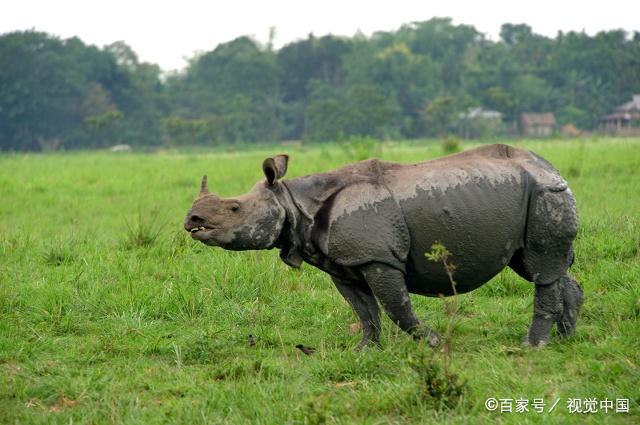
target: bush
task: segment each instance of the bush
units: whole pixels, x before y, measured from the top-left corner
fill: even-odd
[[[379,141],[371,137],[363,136],[352,136],[339,144],[345,153],[351,160],[358,161],[368,159],[380,155],[382,151],[382,147]]]
[[[460,143],[458,139],[454,137],[447,137],[440,140],[440,144],[442,149],[445,154],[450,154],[455,153],[460,151]]]
[[[465,381],[460,381],[458,375],[443,367],[435,357],[435,353],[432,353],[430,359],[424,352],[420,352],[415,356],[409,356],[409,365],[418,375],[420,390],[419,396],[434,408],[438,410],[455,408],[460,402],[463,397],[468,391],[468,387]]]

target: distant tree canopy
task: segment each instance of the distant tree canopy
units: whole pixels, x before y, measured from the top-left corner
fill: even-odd
[[[60,148],[101,147],[120,141],[134,140],[139,144],[157,143],[161,137],[158,123],[163,115],[162,86],[159,79],[160,70],[156,65],[139,64],[134,53],[124,43],[115,43],[102,49],[86,45],[76,38],[61,40],[43,33],[29,31],[0,35],[0,145],[3,150],[48,150]]]
[[[309,37],[274,50],[271,43],[265,46],[248,37],[240,37],[193,58],[182,73],[163,76],[158,66],[140,62],[131,48],[121,41],[101,48],[87,45],[77,38],[63,40],[44,33],[29,31],[0,35],[0,149],[5,150],[44,150],[103,147],[118,143],[137,145],[170,145],[257,142],[298,139],[322,141],[357,135],[384,138],[432,137],[456,131],[461,112],[476,107],[498,110],[508,122],[516,119],[523,112],[554,112],[560,124],[572,123],[583,129],[595,129],[601,116],[640,91],[640,33],[630,35],[618,29],[593,35],[572,32],[549,38],[536,34],[525,24],[503,24],[499,41],[490,41],[470,25],[453,25],[449,18],[435,18],[425,22],[407,24],[396,31],[346,37]]]

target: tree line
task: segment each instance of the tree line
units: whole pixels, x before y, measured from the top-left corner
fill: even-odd
[[[502,24],[499,41],[492,41],[470,25],[454,25],[448,17],[404,25],[396,31],[346,37],[311,35],[277,49],[243,36],[191,58],[185,70],[167,75],[156,65],[141,62],[134,51],[122,41],[101,48],[83,43],[79,38],[62,39],[36,31],[15,32],[0,35],[0,149],[21,151],[106,147],[120,142],[140,146],[270,142],[282,140],[329,141],[356,135],[378,138],[420,138],[460,132],[460,115],[471,108],[480,107],[501,112],[505,123],[514,123],[522,112],[554,112],[559,125],[570,123],[584,130],[596,129],[602,116],[640,90],[640,33],[611,30],[591,36],[577,32],[559,33],[553,39],[535,33],[525,24]]]

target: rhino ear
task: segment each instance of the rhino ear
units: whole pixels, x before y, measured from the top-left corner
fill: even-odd
[[[288,155],[283,154],[264,159],[262,167],[269,186],[276,183],[278,179],[282,178],[286,174],[288,163]]]

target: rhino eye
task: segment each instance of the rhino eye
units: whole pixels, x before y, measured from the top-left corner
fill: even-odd
[[[234,205],[231,207],[231,211],[233,212],[237,212],[239,209],[240,208],[239,205]]]

